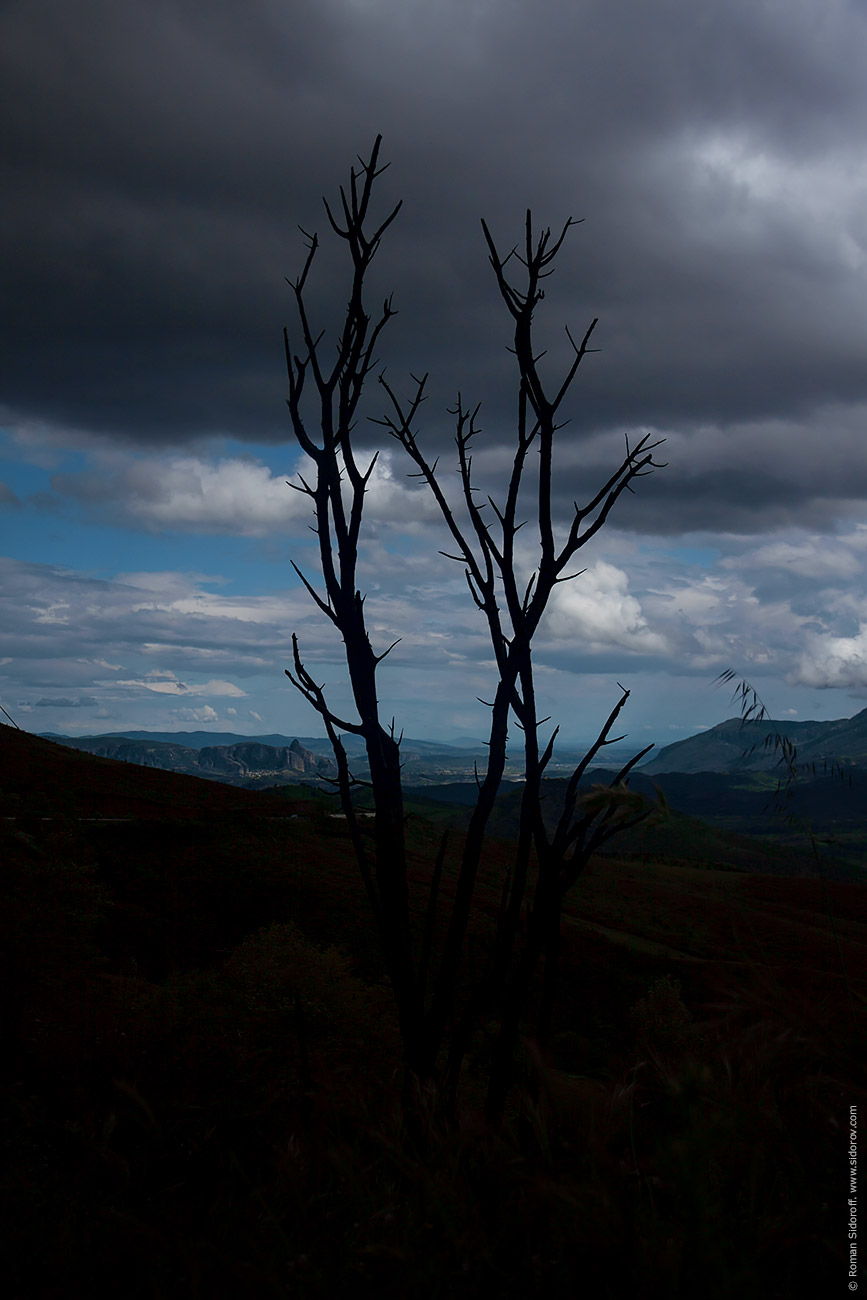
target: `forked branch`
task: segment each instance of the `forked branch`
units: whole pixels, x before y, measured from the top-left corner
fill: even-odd
[[[460,492],[453,504],[438,477],[438,462],[421,448],[416,426],[425,398],[427,376],[414,378],[412,395],[404,401],[380,373],[388,408],[379,422],[401,446],[434,499],[451,540],[446,556],[462,565],[472,600],[486,620],[495,667],[486,764],[476,772],[477,795],[460,852],[453,889],[443,890],[446,839],[436,853],[426,905],[411,910],[401,778],[400,737],[380,720],[376,672],[398,641],[376,654],[369,639],[356,572],[365,501],[377,458],[360,465],[353,430],[385,327],[396,313],[390,296],[374,319],[364,304],[365,279],[383,238],[400,210],[398,203],[377,223],[370,220],[374,183],[382,173],[379,136],[368,159],[351,170],[348,188],[339,189],[339,206],[324,205],[331,231],[348,249],[351,269],[350,293],[333,360],[323,360],[323,334],[314,328],[306,298],[319,245],[316,234],[307,234],[303,270],[291,284],[302,342],[295,353],[285,332],[289,412],[295,438],[314,468],[293,485],[312,502],[322,581],[319,591],[296,566],[294,570],[316,606],[342,635],[357,720],[335,714],[304,662],[293,635],[293,669],[286,675],[323,721],[335,754],[342,806],[376,920],[397,1006],[408,1079],[436,1080],[444,1052],[451,1096],[479,1014],[498,1015],[500,1029],[489,1083],[488,1116],[497,1125],[502,1118],[515,1042],[530,981],[543,950],[550,954],[564,895],[598,846],[648,813],[626,786],[628,775],[647,749],[624,764],[610,789],[583,794],[581,785],[593,760],[607,744],[630,692],[624,689],[595,741],[566,784],[554,828],[543,815],[543,776],[552,764],[558,727],[543,745],[534,671],[533,643],[556,585],[576,577],[565,572],[575,554],[603,527],[624,491],[661,464],[653,458],[661,440],[641,437],[583,506],[575,502],[560,545],[553,488],[555,437],[563,424],[557,418],[587,355],[597,322],[593,319],[578,342],[566,328],[572,355],[562,373],[550,380],[544,351],[534,342],[534,315],[573,220],[554,235],[549,227],[535,233],[531,211],[526,213],[523,240],[502,257],[484,220],[482,229],[500,297],[513,323],[512,348],[517,368],[515,444],[504,495],[482,494],[474,478],[473,449],[480,431],[479,409],[458,396],[453,411]],[[484,979],[463,990],[462,973],[478,875],[506,765],[510,724],[523,735],[524,784],[514,855],[504,883],[495,947]],[[351,799],[354,786],[340,732],[361,736],[365,744],[375,813],[371,834],[365,837]],[[530,448],[539,450],[538,479],[528,486],[525,476]],[[414,934],[410,916],[423,916],[421,936]],[[537,548],[528,577],[526,556]],[[437,915],[450,894],[446,915]]]

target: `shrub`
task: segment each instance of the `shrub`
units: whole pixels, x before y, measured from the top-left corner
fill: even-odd
[[[646,995],[638,1000],[629,1011],[639,1047],[660,1054],[678,1053],[686,1045],[692,1034],[692,1016],[682,999],[682,991],[680,981],[667,974],[651,983]]]

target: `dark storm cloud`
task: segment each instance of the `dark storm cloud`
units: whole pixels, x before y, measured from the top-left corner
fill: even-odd
[[[663,466],[619,500],[613,516],[618,527],[631,532],[673,536],[685,532],[751,534],[792,526],[832,532],[847,519],[863,519],[867,500],[867,456],[865,452],[867,404],[816,406],[807,416],[694,425],[686,420],[679,427],[621,429],[593,436],[582,432],[579,419],[558,434],[560,474],[555,485],[555,500],[560,519],[568,519],[576,494],[580,503],[590,495],[586,487],[602,482],[624,452],[627,437],[633,447],[643,435],[659,444],[652,454]]]
[[[405,206],[382,253],[376,289],[394,289],[400,313],[381,349],[395,384],[410,370],[432,371],[427,435],[436,441],[449,427],[442,409],[457,388],[484,405],[487,424],[506,429],[514,385],[508,354],[509,320],[497,300],[477,222],[484,213],[504,250],[519,236],[528,203],[544,222],[587,217],[566,243],[539,324],[553,367],[569,360],[563,325],[579,332],[598,314],[600,354],[587,360],[574,396],[578,427],[588,432],[647,424],[691,436],[700,427],[789,418],[812,437],[811,414],[820,404],[867,401],[864,229],[867,192],[857,173],[867,116],[867,25],[862,7],[837,0],[737,0],[505,4],[308,2],[198,5],[155,0],[23,0],[4,8],[1,81],[9,139],[4,231],[6,292],[4,398],[11,419],[33,419],[129,441],[182,444],[219,432],[258,441],[286,437],[280,329],[293,315],[283,275],[296,273],[304,252],[296,222],[325,231],[319,196],[344,180],[349,162],[382,130],[392,167],[382,181],[382,208],[404,196]],[[748,475],[739,467],[702,469],[660,475],[632,516],[636,527],[674,526],[745,529],[791,518],[800,491],[774,461]],[[324,247],[312,287],[326,324],[344,298],[338,260]],[[829,484],[829,498],[866,492],[859,482]]]

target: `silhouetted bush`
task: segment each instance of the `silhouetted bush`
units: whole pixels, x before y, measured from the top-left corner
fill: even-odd
[[[638,1000],[630,1010],[630,1018],[634,1027],[639,1048],[664,1053],[679,1052],[691,1038],[693,1016],[683,1002],[680,981],[665,974],[650,986],[646,995]]]

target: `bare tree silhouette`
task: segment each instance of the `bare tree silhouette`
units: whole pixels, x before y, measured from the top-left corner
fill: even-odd
[[[565,541],[556,543],[552,495],[554,444],[561,409],[589,349],[595,319],[578,344],[568,332],[573,358],[553,387],[543,377],[533,339],[534,314],[544,296],[543,284],[573,222],[568,220],[556,238],[548,228],[537,233],[527,212],[523,243],[502,257],[485,221],[481,226],[501,299],[513,319],[518,391],[515,451],[504,501],[479,503],[473,477],[472,446],[479,433],[478,412],[458,398],[454,410],[463,520],[459,520],[415,431],[428,377],[414,378],[412,394],[404,400],[379,373],[387,410],[380,423],[404,450],[431,491],[454,544],[447,557],[463,566],[471,596],[486,623],[496,666],[485,771],[477,775],[478,794],[459,857],[456,883],[440,951],[433,952],[447,849],[445,836],[435,859],[422,936],[412,935],[399,736],[379,716],[377,670],[393,646],[376,654],[370,642],[356,573],[365,495],[376,461],[359,466],[353,429],[364,387],[377,368],[376,347],[395,310],[389,297],[374,320],[364,301],[365,277],[400,203],[377,226],[370,221],[371,196],[380,168],[380,136],[340,192],[340,216],[325,202],[330,228],[348,247],[352,270],[351,288],[335,359],[329,367],[323,359],[323,334],[314,332],[305,298],[319,238],[307,234],[307,258],[293,288],[302,340],[296,352],[285,335],[291,428],[314,469],[297,487],[312,499],[323,591],[295,567],[312,600],[342,636],[357,720],[339,717],[305,664],[297,639],[293,634],[293,668],[286,674],[321,717],[335,752],[341,801],[378,931],[397,1007],[404,1051],[406,1103],[432,1082],[447,1114],[455,1107],[460,1071],[481,1014],[494,1010],[499,1027],[488,1084],[487,1117],[493,1125],[501,1123],[512,1077],[512,1060],[533,977],[544,957],[543,997],[536,1030],[544,1038],[554,994],[562,901],[596,851],[615,834],[645,818],[649,807],[627,789],[629,772],[652,745],[625,764],[609,787],[586,790],[582,783],[600,750],[624,737],[611,734],[630,693],[624,687],[595,741],[566,784],[554,827],[542,814],[542,783],[559,728],[542,740],[534,677],[533,644],[556,584],[574,579],[566,570],[579,550],[604,526],[620,495],[657,466],[652,456],[659,443],[642,437],[586,502],[575,502]],[[458,999],[476,885],[488,828],[505,769],[510,717],[523,734],[525,777],[514,859],[504,881],[496,937],[484,971]],[[375,816],[371,834],[363,831],[353,803],[354,778],[339,733],[359,735],[365,744]],[[538,549],[536,566],[528,581],[521,581],[516,546],[524,500],[531,490]],[[538,481],[528,488],[526,469],[530,448],[538,452]]]

